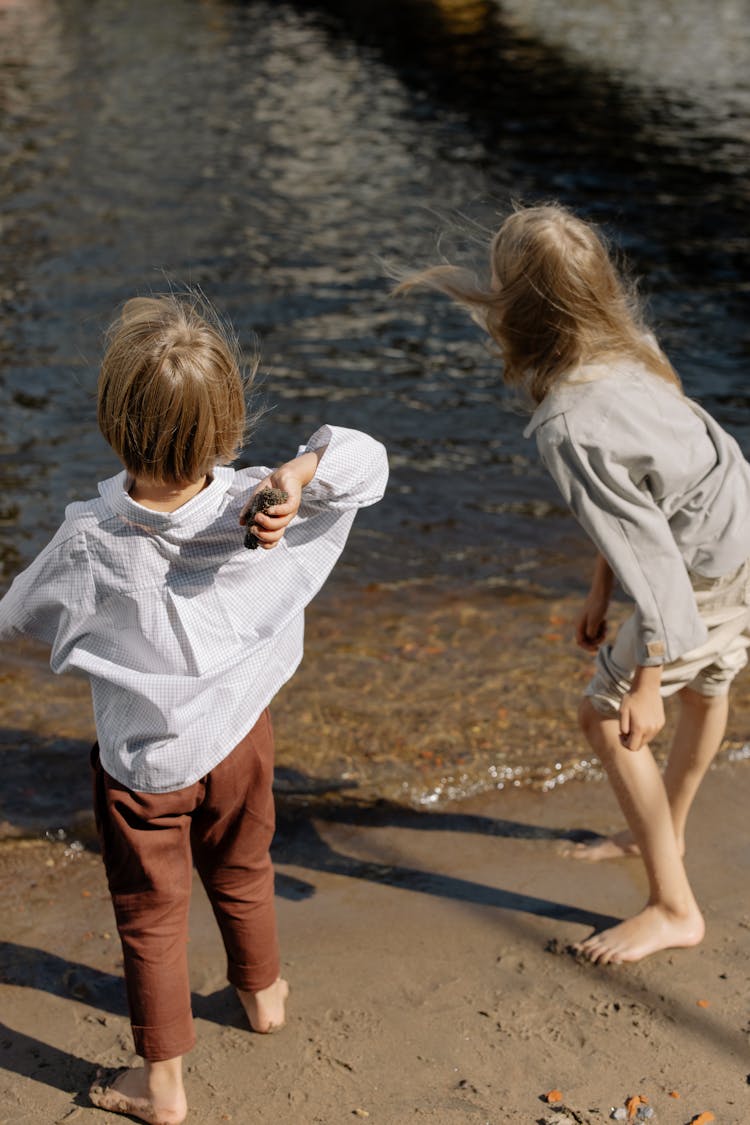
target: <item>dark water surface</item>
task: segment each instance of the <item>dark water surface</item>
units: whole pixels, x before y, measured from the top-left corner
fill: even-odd
[[[393,590],[405,615],[412,608],[404,591],[463,587],[467,600],[490,591],[545,599],[583,586],[591,555],[521,436],[523,418],[498,385],[497,361],[463,314],[431,296],[392,301],[380,259],[420,266],[438,251],[483,262],[483,238],[512,199],[559,199],[602,223],[626,252],[650,296],[652,320],[686,384],[750,450],[748,283],[750,136],[750,20],[745,3],[659,5],[465,0],[322,0],[314,2],[199,0],[4,0],[0,5],[0,262],[0,554],[6,582],[48,540],[69,503],[118,468],[94,425],[94,392],[101,333],[117,304],[130,295],[185,282],[202,287],[250,349],[259,341],[266,416],[246,460],[271,463],[287,456],[321,420],[364,428],[388,444],[393,478],[387,501],[362,515],[332,589],[350,592],[375,583]],[[29,710],[6,721],[13,732],[33,726]],[[505,763],[524,753],[506,745],[493,751]],[[458,691],[465,657],[452,653]]]

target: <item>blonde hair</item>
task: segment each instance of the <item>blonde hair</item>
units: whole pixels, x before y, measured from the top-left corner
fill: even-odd
[[[233,461],[244,443],[246,424],[245,388],[253,376],[243,379],[237,343],[205,301],[191,292],[179,297],[172,294],[129,299],[108,332],[108,345],[98,380],[98,421],[101,432],[132,476],[168,484],[190,483],[211,472],[215,465]]]
[[[618,274],[605,243],[596,229],[557,204],[519,208],[506,218],[492,240],[490,248],[491,281],[486,287],[468,270],[444,264],[401,277],[396,294],[422,284],[441,292],[466,307],[501,349],[504,363],[503,378],[507,384],[524,390],[537,405],[559,379],[584,364],[616,358],[634,359],[658,376],[680,387],[680,379],[652,336],[648,337],[634,289]]]

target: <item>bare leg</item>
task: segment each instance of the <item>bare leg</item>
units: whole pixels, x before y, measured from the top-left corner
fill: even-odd
[[[701,782],[719,750],[726,730],[729,705],[729,695],[706,697],[686,688],[679,693],[681,706],[679,722],[670,754],[664,773],[664,781],[678,845],[684,855],[685,848],[685,828],[689,812]]]
[[[181,1125],[187,1115],[187,1105],[182,1076],[182,1057],[154,1062],[146,1061],[143,1067],[122,1070],[109,1084],[94,1083],[88,1095],[94,1105],[107,1111],[135,1117],[152,1125]]]
[[[258,992],[254,992],[237,989],[238,996],[244,1008],[252,1029],[258,1033],[267,1034],[280,1030],[284,1026],[285,1020],[285,1003],[288,996],[289,989],[287,981],[280,977],[270,986]]]
[[[649,882],[649,897],[646,907],[637,915],[578,944],[576,948],[593,961],[602,963],[636,961],[661,949],[694,945],[701,941],[704,933],[704,922],[690,887],[675,836],[667,793],[658,767],[648,746],[632,753],[621,745],[618,720],[601,716],[585,698],[580,709],[581,726],[588,740],[605,767],[616,796],[634,839],[642,855]]]
[[[721,745],[725,733],[728,714],[728,695],[710,697],[701,695],[687,687],[679,693],[681,708],[677,727],[664,774],[664,781],[680,855],[685,855],[685,830],[688,815],[699,786]],[[565,849],[566,856],[591,862],[609,859],[641,855],[631,830],[627,829],[610,837],[574,845]]]

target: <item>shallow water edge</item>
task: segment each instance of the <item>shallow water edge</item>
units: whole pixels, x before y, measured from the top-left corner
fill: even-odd
[[[572,642],[579,597],[501,590],[378,585],[356,590],[335,582],[308,610],[305,658],[301,667],[272,703],[277,746],[276,791],[281,805],[313,811],[320,806],[374,807],[383,802],[405,808],[443,808],[486,791],[528,787],[544,793],[567,782],[600,779],[603,773],[576,728],[578,698],[590,675],[591,659]],[[6,783],[0,807],[0,839],[64,831],[71,840],[90,820],[88,749],[95,736],[87,683],[77,676],[55,677],[49,671],[44,650],[26,644],[0,663],[4,691],[0,703],[0,750]],[[736,683],[727,737],[717,764],[749,759],[750,677],[743,673]],[[669,706],[667,727],[654,748],[658,756],[668,747],[675,707]],[[622,618],[628,607],[620,604],[615,612]]]

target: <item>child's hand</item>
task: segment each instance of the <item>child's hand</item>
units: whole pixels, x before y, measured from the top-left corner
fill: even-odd
[[[659,691],[659,686],[661,679],[661,667],[637,668],[631,692],[624,696],[620,710],[620,739],[623,746],[634,752],[639,750],[658,734],[665,724],[665,715],[663,701]]]
[[[596,652],[607,636],[607,626],[606,615],[608,607],[609,599],[592,591],[587,597],[580,615],[576,623],[576,640],[578,645],[589,652]]]
[[[245,526],[253,497],[265,488],[277,488],[287,493],[287,499],[284,503],[275,505],[266,512],[259,512],[254,516],[251,531],[259,539],[259,545],[265,549],[271,549],[282,539],[286,528],[298,511],[301,501],[303,487],[310,483],[328,446],[322,446],[313,451],[306,452],[276,469],[256,486],[250,498],[241,511],[239,519],[240,525]]]
[[[239,518],[240,525],[247,526],[255,497],[265,489],[278,489],[286,494],[286,500],[267,509],[255,512],[248,533],[254,536],[258,541],[256,545],[266,549],[272,549],[281,540],[287,526],[299,509],[301,497],[301,485],[291,474],[287,482],[282,482],[280,469],[276,471],[260,482],[243,508]],[[252,540],[245,544],[251,546]]]

